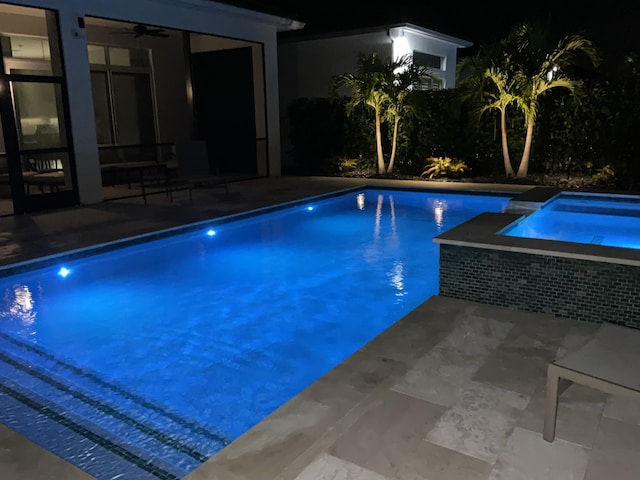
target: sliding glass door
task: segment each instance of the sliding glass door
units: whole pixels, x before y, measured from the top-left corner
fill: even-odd
[[[89,58],[91,66],[91,77],[98,144],[102,146],[111,145],[150,145],[156,142],[156,120],[150,55],[148,50],[137,48],[120,48],[97,45],[89,45]]]
[[[0,213],[18,213],[73,205],[78,203],[68,121],[67,93],[62,70],[62,61],[58,38],[57,16],[54,12],[23,7],[12,7],[3,17],[6,21],[10,15],[15,18],[15,25],[28,25],[21,30],[17,28],[0,36],[0,60],[2,67],[0,74],[0,117],[2,125],[2,151],[0,157],[1,198],[11,200],[13,212],[5,208]],[[19,21],[29,17],[30,23]]]

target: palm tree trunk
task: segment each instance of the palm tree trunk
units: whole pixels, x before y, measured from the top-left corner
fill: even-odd
[[[392,149],[389,164],[387,170],[388,175],[393,172],[396,152],[397,148],[397,140],[399,127],[400,117],[399,115],[396,115],[394,121],[394,126],[392,144]]]
[[[378,174],[385,174],[385,163],[383,153],[382,145],[381,124],[381,113],[379,108],[375,108],[375,113],[376,140],[377,153],[378,165],[377,170]]]
[[[530,120],[527,124],[527,130],[524,150],[523,153],[516,177],[517,178],[525,178],[528,173],[528,167],[530,156],[532,141],[533,132],[534,126],[534,120]]]
[[[512,167],[510,159],[507,137],[506,112],[506,108],[500,109],[501,129],[501,136],[503,157],[505,172],[507,178],[511,178],[515,177],[515,173]]]

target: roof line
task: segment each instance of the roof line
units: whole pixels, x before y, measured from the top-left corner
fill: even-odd
[[[279,41],[283,43],[309,40],[324,39],[369,33],[373,33],[396,28],[404,28],[411,31],[416,34],[431,37],[435,39],[452,43],[460,48],[464,48],[472,46],[473,42],[448,35],[408,22],[400,22],[402,23],[385,24],[351,29],[335,30],[319,32],[311,32],[303,30],[288,32],[284,35],[279,36]]]

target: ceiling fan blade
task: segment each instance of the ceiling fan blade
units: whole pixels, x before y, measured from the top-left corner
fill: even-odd
[[[139,38],[144,36],[163,37],[169,37],[170,35],[162,28],[149,28],[141,24],[139,24],[128,30],[114,30],[109,32],[110,34],[119,35],[130,35],[135,38]]]
[[[156,29],[147,29],[146,32],[147,35],[162,37],[166,37],[170,36],[164,31],[166,30],[158,28]]]

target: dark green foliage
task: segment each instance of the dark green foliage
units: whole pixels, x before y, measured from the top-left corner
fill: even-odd
[[[640,183],[640,134],[640,79],[633,55],[617,61],[603,64],[596,75],[585,80],[586,95],[579,97],[570,97],[566,95],[552,95],[543,102],[538,123],[539,129],[536,135],[535,163],[537,172],[549,174],[562,174],[568,178],[579,174],[597,177],[602,170],[612,166],[619,187],[626,188],[630,185]]]
[[[302,98],[294,101],[288,106],[289,133],[289,140],[291,144],[291,149],[287,154],[292,157],[296,172],[304,174],[314,174],[331,173],[326,170],[332,170],[332,163],[343,150],[346,130],[343,106],[328,99],[318,98]]]
[[[407,131],[407,137],[410,143],[410,147],[406,148],[407,159],[416,162],[423,168],[426,159],[430,157],[449,156],[459,156],[464,153],[464,138],[458,134],[462,125],[460,107],[455,90],[432,90],[419,92],[415,98],[415,107],[416,115],[408,122]]]
[[[531,174],[561,175],[568,178],[583,174],[595,178],[610,177],[612,168],[619,188],[640,185],[640,71],[635,55],[603,63],[596,73],[583,79],[586,95],[571,96],[559,90],[541,100],[532,147]],[[498,112],[487,112],[478,120],[471,115],[470,108],[460,101],[457,89],[418,92],[412,100],[412,114],[405,118],[401,127],[396,164],[398,174],[419,176],[429,157],[451,157],[465,161],[474,176],[504,176]],[[294,102],[289,109],[291,152],[296,164],[304,168],[306,173],[340,174],[339,158],[355,159],[375,167],[375,133],[370,111],[363,107],[346,116],[344,98],[328,99],[304,99]],[[513,108],[507,116],[509,145],[514,153],[512,160],[516,169],[524,142],[524,120],[522,113]],[[389,151],[391,131],[384,131],[385,151]]]

